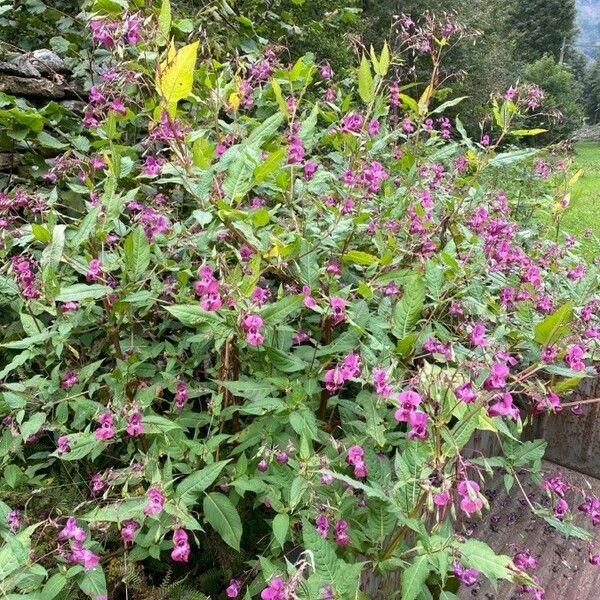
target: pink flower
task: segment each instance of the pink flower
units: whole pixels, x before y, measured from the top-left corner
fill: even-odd
[[[9,528],[12,533],[16,533],[21,527],[20,512],[17,510],[13,510],[8,513],[6,518],[7,520],[7,524]]]
[[[96,281],[101,277],[102,273],[101,264],[99,259],[92,259],[88,265],[88,269],[86,275],[86,281]]]
[[[368,132],[370,136],[374,136],[378,134],[379,133],[380,125],[379,121],[375,119],[374,119],[369,122],[368,128]]]
[[[560,399],[555,393],[551,392],[547,397],[539,399],[535,404],[533,408],[533,413],[537,415],[538,414],[542,414],[548,412],[549,410],[556,413],[561,412],[562,410]]]
[[[373,370],[373,381],[377,395],[378,395],[384,398],[390,398],[392,394],[392,389],[389,383],[388,376],[386,370],[382,368],[376,367]]]
[[[73,545],[73,551],[70,558],[70,561],[76,563],[81,564],[85,570],[90,570],[94,568],[99,564],[100,558],[90,550],[86,548],[79,542],[75,542]]]
[[[513,562],[515,566],[519,569],[523,571],[529,571],[537,569],[538,564],[537,560],[527,551],[517,552],[513,558]]]
[[[144,434],[144,428],[142,422],[142,416],[139,411],[135,411],[130,415],[128,423],[126,430],[130,436],[138,436]]]
[[[116,432],[115,432],[113,420],[113,416],[108,412],[102,414],[99,419],[100,427],[93,432],[97,440],[104,441],[110,439],[114,437]]]
[[[322,514],[317,517],[315,522],[316,524],[316,531],[322,538],[326,538],[328,534],[329,530],[329,521],[326,515]]]
[[[258,315],[250,314],[245,316],[242,322],[242,325],[246,333],[246,339],[249,344],[255,346],[261,345],[264,341],[264,337],[261,333],[260,330],[263,325],[263,319]]]
[[[340,520],[336,522],[335,527],[334,536],[335,534],[335,543],[341,546],[347,546],[351,541],[349,536],[347,532],[349,526],[346,520]]]
[[[477,395],[473,388],[472,383],[468,382],[458,386],[454,391],[456,397],[460,400],[468,404],[477,401]]]
[[[61,455],[70,452],[71,450],[69,443],[69,440],[67,436],[60,436],[57,441],[57,451],[59,455]]]
[[[146,496],[147,496],[148,501],[144,509],[144,513],[148,516],[153,516],[159,514],[163,509],[165,501],[165,498],[161,490],[155,487],[153,487],[148,489]]]
[[[239,594],[241,589],[242,583],[240,580],[235,579],[231,579],[227,588],[226,589],[226,594],[228,598],[236,598]]]
[[[394,418],[399,422],[409,422],[410,415],[422,401],[421,397],[418,393],[410,390],[399,393],[397,399],[401,407],[395,412]]]
[[[72,371],[68,371],[70,372],[65,373],[62,379],[61,384],[62,389],[68,389],[75,385],[79,383],[79,379],[77,374]]]
[[[578,345],[570,346],[565,355],[564,360],[567,365],[573,370],[578,371],[584,371],[586,367],[583,359],[585,355],[585,349]]]
[[[558,520],[563,520],[569,508],[567,501],[563,499],[565,498],[560,498],[557,503],[554,509],[554,515]]]
[[[433,500],[434,504],[441,507],[445,506],[449,503],[450,499],[450,494],[448,491],[444,491],[434,495]]]
[[[466,479],[459,482],[457,489],[458,493],[462,496],[460,503],[460,508],[469,516],[474,513],[480,511],[483,507],[483,501],[481,498],[479,485],[475,482],[471,480]]]
[[[78,526],[75,517],[69,517],[64,528],[59,532],[58,537],[59,540],[68,540],[72,539],[78,542],[83,542],[86,538],[86,534],[84,530]]]
[[[455,575],[460,582],[467,587],[473,586],[476,582],[479,571],[474,568],[467,568],[463,567],[459,562],[455,562],[453,566],[453,571]]]
[[[161,164],[157,158],[153,156],[147,156],[145,162],[143,170],[143,174],[149,176],[155,176],[160,175],[162,169]]]
[[[333,324],[336,325],[346,320],[345,310],[346,304],[345,300],[340,297],[330,297],[330,305],[333,310]]]
[[[287,596],[285,593],[284,581],[280,578],[273,578],[269,583],[267,587],[261,591],[261,600],[286,600]]]
[[[126,544],[134,541],[135,534],[139,528],[140,530],[140,524],[136,520],[130,519],[125,521],[124,520],[120,533],[122,541]]]
[[[106,483],[102,478],[102,475],[99,473],[97,473],[92,476],[91,480],[92,486],[92,495],[96,496],[102,493],[108,487]]]
[[[177,410],[181,411],[184,407],[187,400],[189,396],[188,389],[186,383],[180,381],[177,385],[177,390],[175,396],[175,403]]]
[[[408,421],[412,428],[407,435],[408,439],[418,439],[425,440],[428,436],[427,424],[429,418],[427,414],[419,411],[414,411],[409,414]]]
[[[171,553],[171,557],[174,561],[181,562],[189,562],[190,548],[187,532],[180,527],[173,532],[173,541],[174,547]]]
[[[512,395],[508,393],[504,393],[501,398],[488,407],[488,416],[492,417],[503,416],[507,416],[515,420],[519,418],[520,414],[519,410],[513,403]]]
[[[490,376],[486,379],[484,383],[484,387],[486,390],[503,389],[506,385],[506,379],[510,371],[506,365],[499,363],[492,364]]]
[[[470,340],[473,345],[479,347],[484,347],[489,343],[485,337],[486,329],[483,324],[479,323],[474,326],[470,334]]]
[[[346,461],[354,467],[354,475],[358,478],[362,479],[367,477],[368,473],[366,465],[364,461],[364,449],[358,445],[354,445],[348,449]]]

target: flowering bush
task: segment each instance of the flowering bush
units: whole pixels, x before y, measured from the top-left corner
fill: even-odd
[[[442,49],[461,28],[429,17],[427,29],[405,20],[407,47],[433,57],[431,80],[417,100],[390,73],[401,58],[384,49],[363,58],[354,81],[335,81],[330,69],[308,56],[287,67],[271,47],[223,64],[209,59],[196,66],[199,45],[170,43],[171,16],[167,1],[158,14],[118,12],[124,2],[107,2],[108,12],[90,14],[90,32],[97,45],[89,104],[82,121],[87,131],[49,164],[43,178],[0,195],[3,267],[0,279],[3,331],[0,372],[3,417],[0,588],[7,597],[43,598],[110,597],[189,597],[168,582],[184,579],[199,593],[268,600],[369,597],[366,573],[376,572],[389,598],[399,571],[403,600],[436,596],[452,599],[458,582],[470,586],[478,578],[514,580],[532,597],[542,597],[532,573],[536,561],[524,551],[511,558],[454,531],[459,515],[477,515],[488,506],[481,489],[484,475],[502,469],[509,488],[528,471],[539,480],[544,441],[520,441],[523,426],[536,414],[561,410],[561,398],[593,371],[597,351],[596,274],[565,247],[544,240],[514,220],[512,194],[493,185],[507,169],[531,163],[535,151],[502,149],[513,114],[522,119],[533,88],[516,88],[496,104],[496,126],[479,143],[468,139],[460,123],[443,116],[458,100],[441,101],[436,72]],[[528,506],[565,534],[587,536],[571,523],[562,480],[545,481],[552,507]],[[473,457],[466,448],[476,430],[488,431],[501,442],[501,457]],[[600,515],[599,500],[586,497],[582,508],[594,519]]]

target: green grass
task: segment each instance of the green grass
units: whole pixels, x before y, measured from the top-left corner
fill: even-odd
[[[583,173],[571,191],[571,201],[561,220],[561,230],[575,236],[582,243],[584,252],[588,258],[592,259],[596,258],[598,249],[596,243],[591,239],[583,237],[586,230],[591,230],[596,237],[600,238],[600,142],[580,142],[575,145],[575,157],[574,170],[582,169]]]

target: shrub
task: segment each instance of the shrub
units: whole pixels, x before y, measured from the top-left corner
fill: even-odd
[[[417,101],[404,94],[401,83],[385,79],[394,57],[386,49],[362,61],[355,81],[338,82],[310,56],[284,67],[272,49],[225,63],[197,60],[198,44],[171,45],[168,2],[158,14],[119,12],[123,2],[107,2],[104,13],[90,16],[96,67],[81,135],[67,137],[70,146],[37,177],[1,196],[4,265],[0,277],[3,329],[1,366],[3,497],[0,507],[2,593],[45,598],[120,597],[126,588],[145,598],[186,597],[182,579],[196,592],[267,598],[360,598],[364,572],[386,575],[401,571],[403,600],[473,582],[477,576],[518,581],[530,594],[540,594],[528,561],[496,554],[484,543],[455,533],[457,514],[479,514],[488,504],[481,490],[484,475],[502,469],[509,487],[529,472],[539,481],[544,441],[519,441],[523,427],[536,413],[561,410],[560,398],[593,372],[598,334],[595,311],[596,273],[563,247],[536,237],[512,218],[512,199],[486,175],[532,162],[536,151],[496,149],[515,116],[525,109],[528,90],[518,89],[495,107],[502,120],[502,135],[475,142],[442,115],[459,100],[438,101],[435,75],[441,51],[457,24],[428,18],[428,29],[404,22],[406,47],[434,55],[432,81]],[[587,536],[570,522],[560,479],[546,482],[551,505],[529,507],[564,533]],[[491,459],[470,457],[465,448],[476,430],[490,431],[502,441],[503,455]],[[536,162],[536,177],[545,179],[552,167]]]

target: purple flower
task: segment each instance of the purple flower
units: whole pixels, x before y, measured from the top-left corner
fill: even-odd
[[[226,589],[226,594],[228,598],[236,598],[239,594],[241,589],[242,583],[240,580],[235,579],[231,579],[227,588]]]
[[[488,416],[492,417],[503,416],[507,416],[515,420],[519,418],[520,414],[519,410],[513,403],[512,395],[508,393],[504,393],[500,399],[488,406]]]
[[[506,385],[506,379],[510,371],[508,367],[504,364],[498,363],[492,364],[490,375],[484,382],[484,389],[489,390],[503,389]]]
[[[257,464],[257,468],[259,472],[266,472],[268,469],[268,464],[266,460],[264,459],[263,459]]]
[[[457,488],[457,492],[461,495],[460,508],[469,516],[474,513],[480,511],[483,507],[483,501],[480,494],[480,486],[474,481],[466,479],[459,482]]]
[[[459,562],[455,562],[453,566],[453,571],[455,575],[460,582],[467,587],[469,587],[475,584],[479,573],[478,569],[472,568],[467,568],[463,567]]]
[[[284,581],[280,578],[273,578],[269,583],[267,587],[261,591],[261,600],[286,600],[285,587]]]
[[[85,570],[90,570],[94,568],[99,564],[100,558],[90,550],[86,548],[79,542],[75,542],[73,545],[73,551],[70,558],[70,562],[81,564]]]
[[[560,498],[557,503],[554,509],[554,515],[557,519],[562,520],[565,516],[569,508],[569,504],[567,502],[564,498]]]
[[[521,570],[526,571],[534,570],[537,568],[538,564],[537,560],[527,551],[521,551],[516,554],[513,558],[513,562],[516,567]]]
[[[584,357],[586,352],[584,348],[578,345],[574,345],[569,347],[565,355],[564,360],[567,365],[572,369],[576,371],[584,371],[586,367],[584,361],[582,360]]]
[[[68,371],[70,372],[65,373],[62,379],[61,384],[62,389],[68,389],[75,385],[79,384],[79,379],[77,374],[72,371]]]
[[[347,532],[349,526],[346,520],[340,520],[336,522],[334,530],[334,535],[335,543],[341,546],[347,546],[351,541],[349,536]]]
[[[477,395],[473,388],[472,383],[468,382],[458,386],[454,391],[456,397],[460,400],[468,404],[477,401]]]
[[[328,534],[329,530],[329,521],[326,515],[322,514],[317,517],[315,522],[316,524],[316,531],[322,538],[326,538]]]
[[[138,436],[144,434],[144,428],[142,422],[142,416],[139,411],[135,411],[129,416],[128,424],[126,429],[127,433],[131,436]]]
[[[99,259],[92,259],[88,265],[88,269],[86,275],[86,281],[95,281],[99,279],[102,274],[101,263]]]
[[[175,396],[175,403],[177,410],[181,411],[184,407],[189,395],[187,386],[185,382],[180,381],[177,385],[177,390]]]
[[[165,501],[165,498],[161,490],[155,487],[153,487],[148,489],[146,496],[147,496],[148,501],[144,509],[144,513],[148,516],[153,516],[159,514],[163,509]]]
[[[78,542],[83,542],[86,538],[86,534],[84,530],[77,525],[77,520],[73,517],[69,517],[66,523],[64,528],[59,532],[58,537],[59,540],[68,540],[72,539]]]
[[[354,473],[356,477],[361,479],[367,477],[368,473],[367,467],[364,461],[364,449],[358,445],[354,445],[348,449],[346,461],[354,467]]]
[[[343,298],[334,296],[330,298],[330,305],[333,311],[332,318],[334,326],[345,321],[346,317],[345,312],[346,302]]]
[[[260,330],[263,325],[263,319],[258,315],[250,314],[245,316],[242,322],[242,326],[246,333],[246,339],[249,344],[255,346],[261,345],[264,341],[264,337],[261,333]]]
[[[21,527],[20,512],[17,510],[11,510],[7,515],[7,524],[9,528],[12,533],[16,533]]]
[[[57,441],[57,451],[59,455],[61,455],[70,452],[71,450],[69,443],[69,440],[67,436],[60,436]]]
[[[487,346],[488,342],[485,337],[486,329],[484,325],[478,322],[473,328],[471,332],[469,337],[471,342],[474,346],[481,347]]]
[[[414,411],[409,414],[408,421],[412,428],[407,435],[408,439],[418,439],[425,440],[428,436],[427,424],[429,418],[427,414],[419,411]]]
[[[420,394],[411,390],[401,392],[397,395],[397,399],[401,407],[395,412],[394,417],[399,422],[408,422],[410,415],[420,404],[422,400]]]
[[[134,541],[135,534],[139,528],[140,530],[140,524],[136,520],[130,519],[125,521],[124,520],[120,533],[122,541],[126,544]]]
[[[102,493],[108,487],[106,483],[102,478],[102,475],[99,473],[97,473],[92,476],[91,480],[92,488],[92,495],[96,496]]]
[[[102,414],[99,419],[100,427],[93,432],[97,440],[104,441],[110,439],[114,437],[116,432],[115,432],[113,420],[113,416],[108,412]]]
[[[173,541],[174,547],[171,553],[171,558],[177,562],[189,562],[190,548],[187,532],[180,527],[173,532]]]

